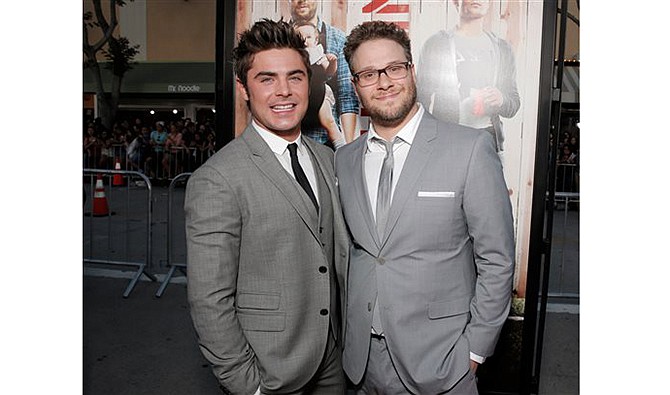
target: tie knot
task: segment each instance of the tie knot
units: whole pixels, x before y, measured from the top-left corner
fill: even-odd
[[[288,144],[287,148],[292,156],[296,154],[297,152],[297,147],[298,149],[297,143],[290,143],[292,144]]]
[[[376,137],[375,136],[375,140],[383,145],[387,153],[391,153],[393,151],[393,147],[395,143],[399,142],[399,138],[395,137],[392,141],[388,141],[382,138]]]

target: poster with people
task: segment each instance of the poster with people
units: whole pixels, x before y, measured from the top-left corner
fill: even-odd
[[[494,137],[502,163],[515,217],[516,257],[515,293],[518,298],[525,297],[527,258],[529,237],[537,115],[543,2],[522,0],[450,0],[434,1],[412,0],[237,0],[235,30],[239,33],[261,18],[290,21],[305,39],[310,55],[313,73],[309,110],[301,128],[306,135],[334,149],[353,140],[368,130],[369,121],[356,96],[349,68],[342,51],[346,37],[353,27],[365,21],[380,20],[396,23],[407,31],[411,39],[413,63],[416,74],[418,100],[428,112],[440,119],[486,130]],[[242,133],[249,117],[245,102],[236,96],[235,113],[236,136]]]

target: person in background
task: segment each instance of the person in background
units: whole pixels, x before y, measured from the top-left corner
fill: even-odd
[[[359,102],[351,82],[351,75],[342,50],[347,36],[342,31],[324,22],[317,14],[317,2],[313,0],[288,0],[292,24],[307,22],[317,27],[318,33],[318,41],[323,47],[325,54],[335,54],[337,61],[337,69],[336,76],[327,82],[331,87],[335,95],[336,103],[333,114],[343,133],[347,144],[355,139],[356,127],[359,111]],[[307,130],[303,130],[304,134],[323,144],[329,143],[332,147],[333,141],[328,141],[328,132],[318,126]],[[311,113],[317,113],[321,104],[311,101],[309,105],[317,107],[307,111]]]
[[[516,66],[513,52],[509,43],[484,29],[484,19],[490,9],[490,0],[452,0],[459,14],[459,22],[455,29],[448,31],[439,31],[429,38],[422,48],[417,71],[418,101],[439,120],[456,123],[487,131],[493,135],[496,143],[496,150],[503,161],[504,136],[501,118],[512,118],[520,109],[520,96],[517,89],[516,78]]]
[[[186,229],[188,301],[201,352],[212,365],[214,373],[227,394],[344,394],[346,385],[341,364],[341,312],[347,265],[348,241],[335,184],[332,150],[301,134],[300,124],[308,106],[310,64],[304,41],[289,23],[262,19],[241,35],[232,55],[238,91],[247,104],[253,118],[243,134],[222,148],[194,172],[187,184],[184,204]]]
[[[417,102],[416,79],[409,38],[405,31],[393,23],[375,21],[361,24],[351,31],[344,48],[359,98],[370,115],[371,127],[366,136],[342,147],[336,153],[336,169],[342,206],[351,240],[343,360],[344,370],[361,394],[477,394],[476,367],[492,354],[510,308],[514,270],[514,234],[512,212],[501,165],[491,133],[451,123],[443,123],[431,115]]]
[[[295,27],[305,41],[306,48],[310,56],[310,63],[312,71],[312,76],[310,82],[310,101],[320,102],[321,106],[310,105],[305,118],[311,118],[316,116],[321,126],[327,130],[329,140],[335,149],[347,143],[334,118],[332,110],[336,103],[332,88],[325,82],[335,74],[337,69],[336,56],[332,54],[325,54],[322,45],[318,43],[318,31],[315,26],[308,22],[297,22]],[[309,109],[317,110],[317,114],[310,114]],[[306,127],[307,123],[304,118],[301,127]]]
[[[156,177],[158,172],[158,162],[163,160],[164,145],[168,134],[164,127],[164,121],[159,121],[155,123],[155,128],[150,135],[150,144],[153,148],[151,155],[145,163],[151,177]]]
[[[96,135],[97,135],[94,125],[91,124],[87,126],[86,132],[84,135],[83,143],[84,161],[84,167],[89,168],[96,168],[96,161],[100,156],[100,149],[101,151],[100,143]]]
[[[183,172],[184,163],[188,149],[184,141],[182,132],[180,132],[180,123],[172,123],[170,126],[170,131],[165,140],[164,147],[164,151],[162,163],[163,170],[163,174],[168,175],[169,179],[180,173]]]

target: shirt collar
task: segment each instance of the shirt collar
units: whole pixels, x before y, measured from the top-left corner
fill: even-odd
[[[411,146],[412,143],[418,129],[418,126],[421,120],[424,113],[424,109],[421,103],[418,103],[418,111],[410,120],[396,135],[396,137]],[[367,139],[368,148],[369,150],[373,138],[384,139],[378,135],[374,129],[374,125],[370,122],[370,128],[367,134],[368,140]]]
[[[286,150],[288,145],[295,142],[298,146],[298,151],[303,152],[303,144],[300,133],[295,141],[288,141],[269,131],[262,127],[252,119],[252,125],[254,128],[268,145],[273,152],[278,155],[283,155]]]

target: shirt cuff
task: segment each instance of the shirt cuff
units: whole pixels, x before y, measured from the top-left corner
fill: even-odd
[[[477,362],[479,364],[483,364],[486,359],[486,357],[483,357],[476,354],[472,352],[470,352],[470,359],[473,361]]]

